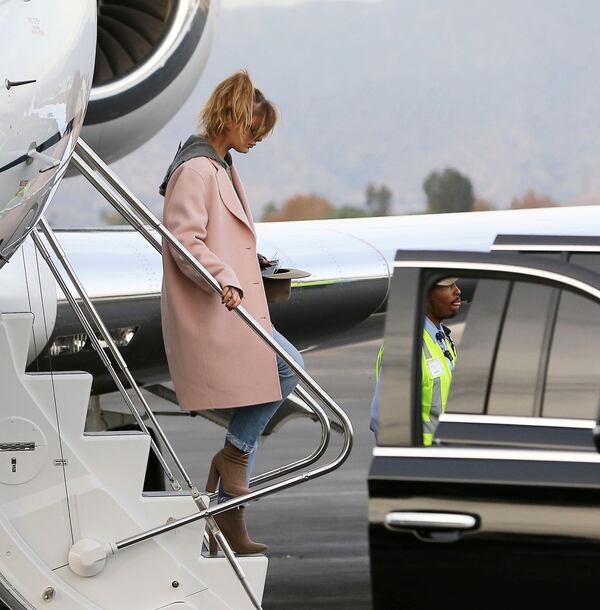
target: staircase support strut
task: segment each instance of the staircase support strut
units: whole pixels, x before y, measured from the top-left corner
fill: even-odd
[[[164,443],[189,487],[199,511],[206,511],[207,507],[197,487],[190,478],[159,424],[127,366],[121,354],[65,254],[47,221],[42,216],[39,225],[70,280],[75,287],[80,298],[85,304],[95,324],[107,345],[109,351],[114,357],[130,385],[144,406],[146,413],[154,425],[158,435]],[[148,430],[120,381],[83,312],[50,256],[48,251],[37,233],[33,230],[32,234],[36,245],[49,266],[53,274],[86,330],[96,350],[116,382],[143,431],[149,434]],[[251,588],[242,568],[212,515],[205,514],[207,525],[229,562],[252,604],[257,610],[261,610],[261,605]],[[160,452],[150,436],[151,443],[160,462],[172,482],[174,478]]]

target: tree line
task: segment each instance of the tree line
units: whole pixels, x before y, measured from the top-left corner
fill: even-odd
[[[279,221],[386,216],[392,214],[393,191],[386,185],[370,182],[365,188],[363,206],[344,205],[336,206],[328,199],[315,193],[294,195],[283,201],[279,206],[274,202],[269,202],[264,208],[260,220],[264,222]],[[427,201],[426,213],[444,213],[495,210],[495,206],[484,198],[476,196],[471,180],[455,168],[448,167],[441,171],[435,170],[428,174],[422,185]],[[534,190],[529,190],[521,196],[512,198],[510,209],[520,209],[559,206],[550,196],[538,194]],[[106,225],[124,224],[122,217],[116,211],[102,211],[101,219]]]
[[[261,220],[265,222],[291,220],[301,220],[382,216],[390,215],[393,195],[392,191],[385,184],[377,185],[369,182],[365,190],[365,207],[360,207],[348,205],[344,205],[337,207],[329,200],[317,194],[297,194],[287,199],[278,207],[273,201],[265,206]]]
[[[442,171],[432,171],[423,182],[423,186],[427,199],[427,213],[467,212],[474,211],[483,211],[497,209],[491,203],[484,199],[476,197],[470,179],[454,168],[447,168]],[[554,207],[559,204],[547,195],[540,195],[529,189],[523,196],[512,198],[510,209],[518,209],[548,207]]]
[[[278,207],[273,201],[265,206],[261,221],[275,221],[321,219],[380,216],[386,216],[392,213],[393,194],[390,188],[384,184],[369,183],[365,190],[365,202],[363,207],[344,205],[336,208],[328,199],[316,194],[297,194],[287,199]],[[476,196],[471,180],[456,169],[448,167],[441,171],[433,170],[424,180],[422,186],[427,202],[426,213],[445,213],[495,210],[497,208],[486,199]],[[530,189],[523,196],[512,198],[510,209],[549,207],[560,205],[547,195],[541,195]]]

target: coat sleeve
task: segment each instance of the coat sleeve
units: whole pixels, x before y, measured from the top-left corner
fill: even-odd
[[[232,268],[221,260],[214,252],[207,247],[205,240],[207,235],[208,215],[206,204],[209,195],[206,183],[202,175],[191,168],[183,167],[178,176],[169,197],[165,202],[163,224],[208,272],[215,277],[222,287],[233,286],[242,292],[241,284]],[[196,271],[191,268],[183,258],[170,246],[171,254],[182,273],[207,292],[212,293],[212,289]]]

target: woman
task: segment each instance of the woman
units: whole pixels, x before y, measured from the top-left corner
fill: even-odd
[[[163,248],[162,326],[169,368],[181,408],[187,410],[234,408],[227,432],[225,447],[213,457],[206,489],[216,492],[219,478],[219,500],[249,493],[248,483],[252,461],[262,433],[273,414],[299,381],[292,370],[232,311],[242,303],[252,316],[302,366],[301,355],[271,325],[256,248],[256,238],[250,206],[230,154],[230,150],[245,154],[273,130],[277,118],[274,107],[252,83],[246,71],[240,71],[218,85],[200,115],[201,135],[191,137],[180,147],[160,189],[165,198],[163,222],[170,231],[217,280],[222,287],[220,298],[171,248]],[[244,508],[223,512],[215,518],[234,551],[240,553],[262,553],[268,547],[250,540],[245,527]],[[211,555],[217,551],[211,538]]]

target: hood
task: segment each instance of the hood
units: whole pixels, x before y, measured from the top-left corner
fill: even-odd
[[[195,135],[189,137],[183,145],[180,143],[174,158],[167,171],[162,183],[159,188],[159,194],[164,197],[169,179],[179,166],[189,160],[196,157],[207,157],[217,162],[225,169],[229,169],[232,164],[232,158],[228,152],[223,160],[203,136]]]

